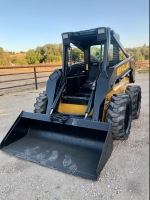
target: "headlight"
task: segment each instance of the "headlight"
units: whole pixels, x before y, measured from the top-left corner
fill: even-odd
[[[105,28],[99,28],[98,30],[98,34],[102,34],[105,33]]]
[[[68,38],[68,34],[63,34],[63,39],[67,39]]]

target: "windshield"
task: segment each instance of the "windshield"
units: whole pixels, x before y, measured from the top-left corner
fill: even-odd
[[[79,48],[71,43],[70,42],[70,47],[68,48],[67,57],[67,62],[68,66],[70,66],[76,64],[83,63],[84,61],[84,51],[83,51]],[[98,63],[97,64],[102,62],[103,61],[104,53],[104,44],[99,44],[101,45],[92,45],[90,48],[90,58],[89,58],[91,63],[96,63],[94,64]]]

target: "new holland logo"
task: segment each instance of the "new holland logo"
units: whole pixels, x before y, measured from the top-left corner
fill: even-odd
[[[117,75],[121,75],[120,74],[125,71],[129,68],[129,63],[126,64],[122,66],[117,69]]]

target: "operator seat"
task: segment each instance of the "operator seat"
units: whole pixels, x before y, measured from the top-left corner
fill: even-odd
[[[88,78],[84,84],[83,85],[81,89],[84,91],[92,90],[91,89],[91,87],[93,83],[96,79],[100,73],[101,72],[101,68],[100,68],[97,66],[92,66],[89,70],[88,74]]]

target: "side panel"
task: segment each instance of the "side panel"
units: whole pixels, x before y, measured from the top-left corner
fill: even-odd
[[[48,81],[47,82],[46,92],[48,97],[48,102],[46,114],[49,114],[52,106],[52,104],[54,100],[57,87],[59,82],[62,75],[61,70],[58,70],[58,69],[54,71],[50,76]]]
[[[95,92],[94,105],[92,120],[95,121],[99,121],[100,109],[101,106],[106,96],[110,89],[109,88],[109,79],[108,79],[106,74],[105,71],[101,73],[97,81],[96,90]]]

